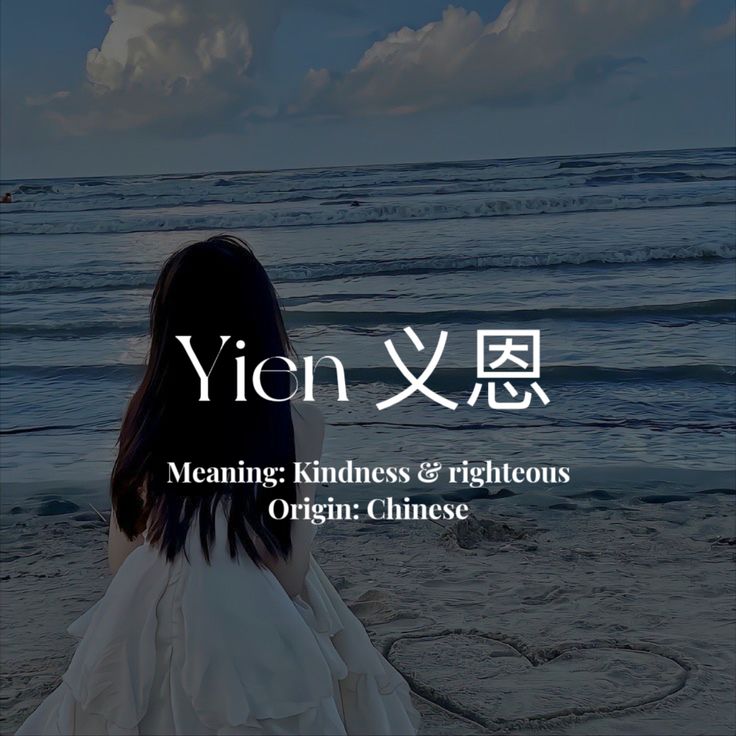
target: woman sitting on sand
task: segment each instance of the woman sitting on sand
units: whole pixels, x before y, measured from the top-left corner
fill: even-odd
[[[265,359],[291,352],[277,298],[266,272],[244,242],[220,235],[184,248],[166,261],[151,301],[151,345],[145,375],[128,408],[120,434],[118,456],[113,470],[109,557],[114,576],[104,597],[69,629],[82,638],[62,682],[19,729],[18,734],[414,734],[417,721],[406,683],[374,648],[361,624],[350,612],[310,554],[314,527],[306,521],[273,520],[266,511],[274,496],[291,503],[313,493],[309,487],[294,485],[287,472],[278,488],[170,483],[166,466],[171,461],[218,466],[292,467],[295,460],[312,461],[320,457],[324,425],[317,409],[305,404],[265,401],[251,389],[244,402],[233,401],[235,381],[232,356],[221,355],[212,373],[209,402],[199,402],[199,383],[176,335],[190,335],[204,366],[214,364],[222,335],[232,335],[223,352],[244,340],[249,370]],[[291,394],[288,372],[262,373],[267,395],[277,397]]]

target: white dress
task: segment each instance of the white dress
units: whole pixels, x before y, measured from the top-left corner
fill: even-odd
[[[82,638],[63,680],[19,729],[18,734],[273,734],[311,736],[338,734],[416,734],[418,721],[405,680],[373,647],[366,632],[312,558],[306,578],[303,597],[291,599],[271,572],[258,567],[243,552],[235,562],[226,551],[226,516],[219,512],[210,565],[204,560],[194,524],[185,551],[171,564],[146,542],[132,552],[112,580],[103,598],[72,625],[69,632]]]

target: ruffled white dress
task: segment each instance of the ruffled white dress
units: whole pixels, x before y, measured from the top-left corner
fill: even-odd
[[[146,543],[131,553],[113,579],[103,598],[68,629],[81,640],[59,687],[50,694],[18,730],[18,735],[65,734],[268,734],[314,736],[337,734],[416,734],[418,721],[405,680],[373,647],[365,631],[312,558],[302,597],[291,599],[271,572],[257,567],[244,553],[237,562],[226,551],[226,520],[220,513],[210,565],[204,560],[194,528],[186,545],[188,560],[181,553],[172,564]]]

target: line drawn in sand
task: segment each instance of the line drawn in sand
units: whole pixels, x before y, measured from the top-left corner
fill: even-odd
[[[417,695],[444,710],[491,732],[557,726],[586,719],[615,716],[657,705],[684,690],[695,665],[676,654],[666,653],[651,644],[604,640],[563,644],[545,649],[532,647],[521,640],[503,634],[458,629],[398,637],[386,645],[384,655],[401,672]]]

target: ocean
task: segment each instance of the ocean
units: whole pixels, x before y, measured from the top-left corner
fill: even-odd
[[[572,488],[616,489],[637,499],[733,485],[736,394],[736,152],[733,148],[263,171],[5,181],[0,188],[13,192],[14,203],[0,206],[2,317],[0,335],[3,510],[47,496],[104,503],[120,418],[145,360],[148,299],[162,261],[180,245],[223,231],[245,237],[268,270],[283,302],[288,328],[300,356],[337,355],[346,366],[349,402],[339,403],[327,367],[315,394],[328,423],[323,464],[412,465],[428,460],[451,464],[485,462],[570,467]],[[482,329],[539,329],[541,338],[541,385],[549,399],[519,412],[466,404],[476,380],[476,331]],[[408,386],[383,344],[388,339],[417,376],[429,362],[442,330],[448,343],[427,385],[459,405],[453,412],[418,391],[398,405],[380,412],[375,406]],[[538,485],[517,489],[509,503],[556,506],[569,490]],[[369,487],[329,489],[329,493],[363,498],[387,491]],[[403,330],[412,326],[426,348],[419,352]],[[427,489],[412,486],[396,493],[417,493]]]

